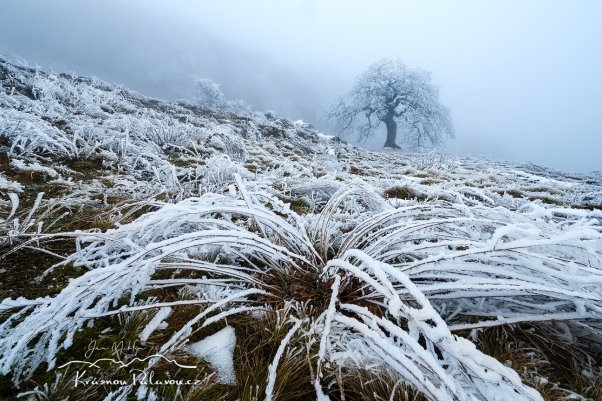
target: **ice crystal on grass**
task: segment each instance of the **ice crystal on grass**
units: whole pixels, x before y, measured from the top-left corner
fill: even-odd
[[[233,354],[236,341],[235,333],[233,327],[227,326],[227,327],[197,343],[190,345],[190,352],[209,361],[213,368],[217,370],[221,382],[227,384],[236,384],[233,362]]]
[[[228,302],[263,293],[267,300],[289,297],[260,278],[275,273],[291,277],[308,268],[321,275],[323,282],[334,280],[320,347],[320,361],[345,352],[346,343],[339,340],[349,330],[358,333],[350,344],[360,345],[375,358],[395,370],[429,399],[508,399],[510,394],[526,399],[539,399],[537,393],[522,385],[517,373],[479,352],[468,340],[454,336],[450,331],[523,321],[580,320],[600,320],[600,256],[602,235],[587,217],[570,226],[558,228],[538,222],[529,215],[500,209],[455,207],[440,205],[413,206],[393,209],[368,190],[350,187],[332,198],[318,219],[321,258],[314,250],[302,227],[257,204],[235,175],[241,199],[210,194],[166,206],[114,231],[81,237],[81,242],[93,242],[72,256],[69,261],[87,266],[89,272],[74,280],[55,298],[38,299],[35,305],[4,302],[2,306],[33,308],[22,322],[13,327],[10,321],[3,324],[2,356],[3,372],[28,377],[44,359],[52,368],[56,351],[68,347],[75,331],[88,320],[114,313],[124,313],[140,307],[113,309],[115,301],[128,294],[132,305],[137,295],[156,287],[194,285],[218,285],[230,294],[225,299],[206,298],[205,302],[227,307]],[[338,214],[342,219],[355,205],[344,202],[355,193],[361,193],[367,217],[342,239],[334,256],[328,252],[334,234],[329,220]],[[208,318],[202,326],[232,314],[254,309],[250,305],[226,309],[211,319],[206,311],[194,318],[161,348],[163,352],[174,351],[195,331],[193,324]],[[377,306],[377,312],[353,301],[335,302],[342,287],[357,281],[364,283],[356,296]],[[151,279],[158,269],[200,270],[215,278]],[[224,265],[197,258],[216,251],[227,259]],[[145,305],[165,311],[186,301]],[[599,335],[597,327],[585,325]]]
[[[65,267],[80,271],[53,293],[37,297],[5,296],[0,305],[7,318],[0,323],[0,370],[17,384],[52,370],[65,353],[71,352],[87,329],[100,331],[99,342],[111,335],[142,340],[149,357],[136,366],[142,376],[164,365],[161,356],[189,361],[199,346],[217,341],[228,354],[218,363],[205,354],[197,379],[204,385],[186,393],[216,399],[235,394],[240,399],[298,399],[312,394],[320,399],[396,398],[408,392],[430,400],[541,400],[542,377],[522,372],[481,352],[489,328],[564,322],[556,337],[590,346],[589,353],[574,352],[576,369],[584,372],[600,349],[602,308],[602,192],[597,175],[569,174],[528,164],[454,157],[433,153],[367,152],[318,132],[307,124],[279,118],[272,112],[235,114],[232,110],[158,101],[96,79],[52,74],[0,57],[3,87],[0,93],[0,133],[8,138],[10,149],[0,177],[0,244],[4,260],[32,249],[54,258],[42,279]],[[107,400],[131,396],[184,397],[182,387],[169,390],[131,384],[106,390]],[[47,245],[69,240],[72,247],[59,251]],[[87,207],[90,222],[72,220]],[[41,386],[27,394],[45,394],[52,388]]]

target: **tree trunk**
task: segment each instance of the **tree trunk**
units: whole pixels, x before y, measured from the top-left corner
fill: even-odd
[[[384,147],[394,148],[397,149],[402,149],[394,142],[396,141],[397,127],[396,121],[395,121],[393,112],[388,112],[383,121],[387,128],[387,138]]]

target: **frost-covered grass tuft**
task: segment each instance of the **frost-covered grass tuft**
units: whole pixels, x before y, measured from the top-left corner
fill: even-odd
[[[303,122],[277,118],[273,112],[243,114],[151,99],[95,79],[50,74],[1,57],[3,87],[0,97],[0,133],[10,139],[9,163],[0,166],[0,263],[6,263],[8,289],[0,304],[0,370],[11,382],[11,397],[24,390],[34,399],[69,393],[73,360],[124,359],[142,376],[153,373],[197,381],[197,385],[144,386],[131,382],[129,372],[106,360],[87,374],[126,382],[97,388],[91,399],[173,399],[290,400],[303,399],[530,400],[599,397],[602,289],[602,190],[598,175],[568,174],[529,164],[452,157],[441,155],[367,152],[322,134]],[[213,357],[196,350],[200,344],[226,344]],[[17,276],[32,277],[30,288],[19,287]],[[116,353],[113,344],[137,344]],[[99,347],[88,355],[91,341]]]
[[[233,176],[239,187],[226,196],[207,194],[199,198],[191,198],[146,214],[132,223],[106,233],[79,237],[81,242],[92,242],[64,261],[90,270],[72,282],[57,296],[50,299],[2,301],[3,310],[20,308],[26,316],[15,326],[11,318],[3,324],[2,364],[5,374],[12,371],[15,379],[31,376],[44,360],[52,370],[58,350],[70,348],[74,333],[90,320],[118,314],[129,314],[124,327],[136,326],[135,332],[145,333],[149,318],[137,325],[132,319],[143,312],[193,304],[209,306],[178,328],[159,348],[160,354],[173,354],[203,328],[235,314],[257,312],[282,308],[291,302],[307,300],[297,308],[312,310],[288,314],[298,331],[305,319],[310,323],[306,333],[320,342],[314,380],[319,396],[325,396],[321,388],[322,365],[326,362],[348,368],[353,364],[387,366],[429,399],[510,399],[540,399],[537,392],[525,386],[515,371],[478,351],[469,340],[452,335],[452,331],[536,321],[576,320],[593,335],[599,336],[599,328],[586,322],[600,320],[599,257],[602,235],[587,218],[565,229],[541,228],[531,214],[474,207],[470,209],[441,205],[389,207],[378,195],[355,185],[339,190],[319,214],[310,238],[294,213],[281,207],[271,211],[253,200],[258,194],[249,194],[239,175]],[[195,286],[200,289],[195,300],[135,302],[146,292],[157,288]],[[363,220],[344,236],[332,221],[334,216],[341,220],[363,206]],[[279,356],[269,371],[268,381],[273,389]],[[318,289],[326,291],[329,302],[319,302]],[[174,271],[170,278],[152,278],[162,271]],[[116,303],[126,295],[130,304],[115,309]],[[146,367],[147,372],[159,361],[151,358]]]

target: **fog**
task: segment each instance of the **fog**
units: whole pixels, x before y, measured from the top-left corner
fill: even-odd
[[[452,154],[466,154],[532,162],[564,170],[588,172],[602,169],[602,117],[599,96],[602,91],[602,23],[602,2],[596,1],[509,0],[502,2],[464,1],[368,1],[268,0],[240,1],[70,0],[3,0],[0,6],[0,53],[18,55],[43,68],[94,76],[123,85],[147,95],[171,100],[194,97],[194,75],[215,80],[229,99],[243,99],[257,110],[272,110],[291,119],[303,119],[332,134],[315,113],[335,95],[348,90],[356,76],[381,57],[400,58],[408,65],[432,71],[433,81],[440,86],[441,102],[451,108],[457,138],[448,142],[446,150]],[[384,136],[375,138],[365,146],[378,147],[384,143]]]

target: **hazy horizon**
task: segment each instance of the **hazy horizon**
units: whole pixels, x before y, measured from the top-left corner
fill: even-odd
[[[45,69],[97,76],[106,81],[122,84],[143,94],[168,100],[193,99],[194,87],[193,75],[217,81],[228,99],[245,99],[255,110],[275,110],[280,116],[307,121],[326,133],[333,134],[315,115],[336,93],[348,91],[356,76],[381,57],[399,58],[412,67],[420,67],[432,73],[433,81],[440,86],[441,102],[451,108],[457,138],[446,143],[449,154],[480,156],[537,163],[562,170],[588,172],[602,169],[602,117],[596,97],[602,90],[602,58],[600,48],[602,3],[591,1],[563,2],[559,1],[455,2],[331,1],[327,2],[262,0],[253,2],[231,1],[218,2],[177,0],[167,4],[157,1],[92,1],[58,0],[53,2],[5,0],[2,5],[6,21],[0,27],[0,53],[17,55]],[[376,137],[366,145],[373,148],[383,145],[384,137]]]

